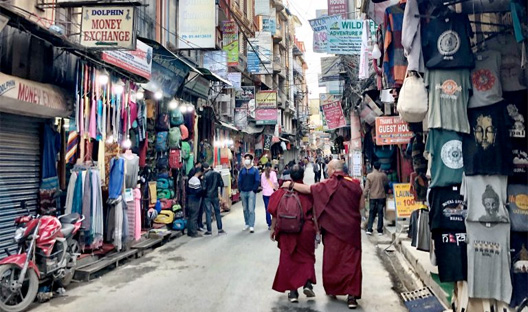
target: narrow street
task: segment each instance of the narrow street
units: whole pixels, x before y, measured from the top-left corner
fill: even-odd
[[[317,249],[317,262],[316,267],[318,283],[315,287],[316,299],[308,301],[302,294],[299,303],[293,304],[287,300],[287,295],[274,292],[271,288],[279,258],[279,251],[274,243],[270,241],[265,222],[264,208],[262,197],[258,195],[256,232],[252,234],[241,231],[244,226],[241,203],[234,205],[231,213],[224,218],[224,227],[228,234],[224,236],[217,236],[192,239],[186,236],[179,238],[152,252],[89,283],[84,283],[69,289],[66,297],[56,298],[47,303],[35,306],[32,310],[36,312],[67,311],[83,312],[88,311],[205,311],[223,312],[238,311],[269,311],[276,312],[285,311],[305,312],[349,311],[345,304],[346,297],[340,297],[336,300],[327,297],[322,286],[321,268],[322,246]],[[401,304],[397,294],[391,289],[392,285],[389,275],[376,254],[376,247],[363,235],[363,299],[359,301],[361,307],[356,311],[386,311],[397,312],[406,310]],[[306,173],[305,181],[313,182],[313,174],[310,166]]]

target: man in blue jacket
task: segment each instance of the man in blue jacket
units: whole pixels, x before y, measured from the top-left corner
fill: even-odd
[[[250,233],[254,233],[255,215],[256,194],[260,185],[260,174],[257,168],[256,169],[253,165],[254,156],[248,153],[244,157],[244,167],[240,170],[238,180],[238,187],[243,206],[245,224],[244,231],[249,229]]]

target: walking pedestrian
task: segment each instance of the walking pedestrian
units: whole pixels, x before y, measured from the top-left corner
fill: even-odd
[[[270,197],[279,186],[278,183],[277,176],[274,170],[271,169],[271,163],[267,163],[265,166],[265,169],[261,176],[261,183],[263,199],[266,211],[266,221],[268,226],[268,230],[272,229],[271,228],[271,222],[272,222],[270,213],[268,211],[268,206]]]
[[[315,183],[316,183],[320,182],[321,178],[321,174],[322,168],[320,162],[319,164],[319,160],[316,160],[314,164],[313,165],[314,179]]]
[[[327,167],[329,179],[309,186],[297,183],[292,186],[299,193],[313,194],[315,215],[320,227],[324,246],[323,255],[323,285],[326,292],[329,296],[346,295],[349,309],[356,309],[358,305],[357,300],[361,298],[362,273],[361,264],[361,217],[360,210],[364,208],[364,200],[359,181],[351,178],[343,172],[343,162],[337,159],[329,162]],[[283,187],[289,187],[291,182],[285,182]]]
[[[373,171],[367,175],[364,196],[369,199],[369,214],[366,235],[372,235],[373,231],[373,225],[376,215],[378,219],[377,228],[378,235],[383,235],[383,217],[386,198],[386,191],[388,188],[389,179],[385,173],[380,171],[380,163],[376,161],[373,165]]]
[[[198,231],[203,232],[205,232],[204,225],[203,225],[204,205],[203,207],[204,202],[202,200],[202,203],[199,208],[198,213],[197,219],[198,225]],[[193,168],[190,170],[188,176],[190,180],[195,174],[198,168],[202,168],[202,163],[200,162],[196,162]],[[202,177],[200,177],[201,181]]]
[[[194,176],[188,181],[188,191],[187,189],[188,200],[187,204],[188,230],[187,232],[189,237],[202,237],[202,234],[198,234],[198,214],[202,201],[203,194],[203,190],[200,178],[203,173],[203,167],[196,167]]]
[[[277,241],[280,252],[280,256],[279,263],[273,284],[272,289],[279,292],[289,291],[288,297],[291,302],[297,302],[299,297],[298,288],[303,287],[304,294],[308,297],[314,297],[313,284],[316,284],[315,265],[315,244],[316,228],[313,219],[313,203],[312,196],[308,194],[298,194],[304,217],[304,221],[300,233],[283,233],[278,230],[277,225],[277,218],[279,204],[282,198],[287,191],[283,187],[274,193],[271,197],[268,209],[273,217],[270,237],[272,241]],[[304,171],[300,166],[294,165],[291,171],[291,177],[295,184],[303,184]]]
[[[257,168],[253,167],[253,155],[247,153],[244,157],[244,167],[240,171],[238,181],[238,187],[243,207],[245,224],[244,231],[247,230],[254,234],[255,216],[256,194],[260,185],[260,174]]]
[[[218,235],[225,234],[225,232],[222,227],[222,220],[220,212],[220,202],[219,197],[221,197],[223,193],[224,184],[220,173],[215,171],[210,167],[208,163],[203,163],[203,167],[205,171],[203,179],[204,187],[205,190],[203,207],[205,211],[206,217],[206,224],[207,230],[203,235],[212,235],[212,213],[214,212],[215,217],[218,231]]]

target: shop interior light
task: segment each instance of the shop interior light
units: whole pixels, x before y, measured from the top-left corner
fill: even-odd
[[[110,144],[114,143],[114,139],[113,135],[109,135],[106,140],[107,145],[108,144]]]
[[[169,109],[173,110],[177,109],[178,105],[179,104],[177,100],[174,99],[170,101],[169,104]]]
[[[159,100],[162,99],[163,95],[161,91],[156,91],[154,95],[155,99]]]
[[[188,112],[187,111],[187,107],[185,105],[181,105],[179,108],[182,113]]]
[[[122,146],[125,149],[130,149],[132,145],[132,143],[130,139],[128,137],[127,139],[123,141]]]
[[[194,111],[194,106],[192,105],[188,105],[187,109],[187,113],[188,111],[189,113]]]
[[[108,84],[109,80],[109,76],[105,73],[101,73],[103,74],[98,75],[98,80],[99,84],[104,85]]]
[[[124,86],[119,84],[116,84],[113,88],[113,92],[117,94],[122,94],[124,91]]]
[[[136,93],[136,99],[138,100],[142,100],[144,97],[144,92],[142,88],[140,88]]]
[[[234,142],[231,138],[229,141],[228,139],[228,143],[230,146],[234,144]]]

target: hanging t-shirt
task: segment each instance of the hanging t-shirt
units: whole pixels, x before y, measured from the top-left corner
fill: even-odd
[[[437,129],[430,129],[426,144],[426,151],[430,154],[432,159],[431,168],[431,180],[430,187],[437,187],[448,186],[461,183],[464,165],[462,153],[462,136],[456,132],[452,131]]]
[[[511,155],[512,147],[509,132],[511,125],[511,119],[508,114],[504,101],[496,104],[488,106],[469,109],[468,114],[471,131],[470,136],[465,136],[463,141],[464,171],[466,175],[508,175],[512,173],[513,165]]]
[[[469,297],[474,298],[493,299],[506,302],[510,301],[512,294],[512,283],[510,275],[510,255],[509,251],[510,243],[510,223],[497,224],[489,227],[485,224],[466,221],[467,237],[468,275]]]
[[[452,13],[430,20],[430,22],[422,27],[422,41],[423,53],[426,67],[430,69],[447,68],[474,68],[474,63],[473,55],[471,52],[470,39],[472,36],[471,26],[467,14],[460,14]]]
[[[487,50],[476,54],[475,68],[471,71],[471,78],[473,89],[473,94],[469,101],[469,107],[471,108],[485,106],[494,104],[503,100],[501,83],[499,77],[501,58],[500,52],[491,50]]]
[[[517,43],[513,35],[509,34],[500,34],[485,42],[486,46],[491,50],[495,50],[501,52],[501,58],[500,77],[503,91],[512,91],[525,90],[527,87],[521,84],[523,71],[520,65],[521,63],[521,45]]]
[[[432,231],[437,230],[450,230],[454,231],[465,232],[465,221],[467,214],[467,210],[463,203],[463,199],[460,195],[460,185],[454,185],[454,186],[430,188],[428,199],[431,212],[430,213],[430,226]]]
[[[508,187],[508,191],[509,215],[511,222],[512,231],[528,232],[528,185],[518,184],[510,184]]]
[[[476,176],[464,176],[461,188],[461,194],[464,198],[467,204],[468,214],[466,220],[486,224],[492,227],[499,223],[509,223],[508,213],[505,205],[507,197],[507,176],[488,176],[478,175]]]
[[[511,246],[512,268],[512,276],[513,292],[510,306],[515,307],[519,305],[528,295],[528,232],[511,232]]]
[[[512,144],[513,175],[509,179],[510,183],[524,184],[528,184],[528,142],[526,136],[526,121],[528,117],[527,112],[528,106],[526,103],[528,102],[526,89],[521,91],[509,92],[504,92],[504,97],[507,104],[507,111],[512,123],[511,127],[509,131]]]
[[[452,282],[467,280],[467,256],[466,233],[464,232],[451,231],[447,230],[441,230],[433,232],[432,237],[434,242],[436,259],[440,281],[443,282]]]
[[[428,128],[440,128],[465,133],[469,133],[470,129],[468,121],[467,110],[469,95],[469,91],[471,88],[470,73],[469,69],[462,69],[458,70],[431,70],[426,72],[425,79],[425,83],[429,90],[429,100],[428,123]]]

